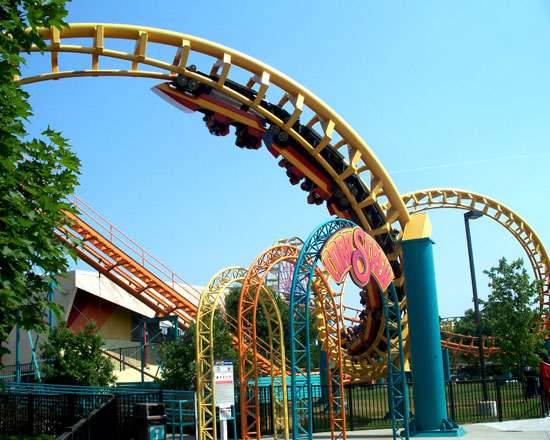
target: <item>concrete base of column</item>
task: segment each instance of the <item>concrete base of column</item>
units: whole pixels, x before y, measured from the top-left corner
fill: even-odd
[[[409,437],[459,437],[465,435],[466,431],[461,427],[456,424],[451,418],[447,418],[442,420],[441,427],[436,430],[424,430],[416,426],[415,420],[412,421],[409,426]]]

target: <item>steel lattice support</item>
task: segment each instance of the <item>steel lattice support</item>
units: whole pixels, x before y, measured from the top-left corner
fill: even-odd
[[[342,228],[355,226],[353,222],[338,219],[326,222],[317,228],[307,239],[300,254],[295,271],[290,299],[291,363],[293,434],[293,439],[312,439],[312,425],[313,411],[312,406],[311,377],[309,339],[309,294],[311,289],[313,277],[320,250],[331,235]],[[345,426],[343,435],[345,439]]]
[[[268,249],[257,258],[251,266],[245,277],[239,303],[238,321],[241,410],[241,435],[242,439],[260,438],[260,430],[258,384],[258,360],[256,326],[257,307],[259,302],[263,310],[268,324],[271,367],[272,396],[273,407],[274,435],[276,439],[279,432],[283,432],[286,440],[289,436],[287,405],[285,356],[281,317],[273,293],[266,288],[269,273],[283,261],[295,261],[300,251],[297,247],[282,245]],[[280,387],[281,391],[275,396],[275,387]]]
[[[213,440],[217,439],[215,398],[212,380],[214,358],[212,340],[213,342],[213,322],[217,306],[224,291],[230,286],[237,283],[242,283],[246,275],[246,268],[232,267],[221,271],[212,278],[204,289],[197,311],[196,336],[197,388],[198,431],[200,440]]]
[[[385,326],[386,338],[388,342],[388,372],[387,379],[389,404],[392,421],[393,438],[405,439],[409,439],[409,407],[408,392],[404,367],[403,342],[401,327],[401,310],[393,282],[389,288],[387,294],[380,292],[383,306],[386,324]]]
[[[315,277],[312,282],[312,289],[315,293],[314,298],[315,307],[314,312],[317,317],[316,327],[319,333],[318,338],[323,344],[322,348],[327,354],[328,387],[329,397],[328,405],[331,423],[331,436],[333,440],[340,438],[346,438],[346,422],[343,379],[344,374],[341,333],[341,320],[338,314],[339,308],[336,303],[334,294],[329,283],[318,266],[315,271]]]

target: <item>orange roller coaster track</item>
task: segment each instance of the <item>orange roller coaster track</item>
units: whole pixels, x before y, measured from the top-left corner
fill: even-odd
[[[79,216],[68,214],[73,224],[55,230],[59,238],[68,241],[70,237],[79,239],[83,245],[76,247],[78,256],[92,267],[155,311],[160,316],[177,315],[180,328],[184,329],[195,320],[197,307],[200,299],[200,292],[147,252],[91,208],[75,196],[71,196],[71,200],[79,211]]]

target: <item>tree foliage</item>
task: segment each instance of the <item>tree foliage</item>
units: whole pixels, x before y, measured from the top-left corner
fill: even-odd
[[[505,258],[501,258],[498,265],[485,272],[490,279],[489,286],[492,290],[487,301],[481,301],[484,311],[484,318],[489,334],[501,338],[498,342],[500,350],[496,358],[505,368],[517,372],[525,367],[536,369],[540,361],[539,355],[543,352],[544,335],[541,331],[539,317],[539,302],[541,290],[538,282],[530,280],[521,258],[508,264]]]
[[[480,306],[480,318],[483,337],[496,337],[495,346],[499,347],[499,352],[489,358],[488,368],[496,366],[503,372],[512,372],[520,375],[524,367],[537,368],[543,348],[544,334],[537,322],[540,313],[539,309],[540,287],[536,281],[531,281],[521,259],[508,263],[505,258],[501,258],[497,266],[483,272],[490,278],[489,286],[491,290],[487,300],[479,300]],[[474,311],[470,309],[465,312],[465,316],[458,321],[453,331],[460,334],[478,337]],[[473,370],[478,364],[478,359],[470,357],[463,357],[462,361],[468,363]]]
[[[48,383],[70,385],[93,386],[107,386],[115,384],[114,365],[100,350],[104,343],[103,338],[98,334],[95,321],[89,321],[84,329],[80,329],[75,335],[72,330],[66,327],[66,323],[62,322],[52,330],[47,340],[40,345],[40,352],[43,359],[48,361],[43,369],[44,381]]]
[[[6,340],[11,329],[18,323],[22,328],[43,331],[45,327],[42,318],[44,308],[52,309],[58,314],[59,308],[48,301],[45,293],[55,276],[65,273],[68,268],[67,253],[77,258],[72,245],[59,241],[53,234],[54,228],[70,223],[65,212],[77,212],[65,198],[77,187],[80,163],[61,134],[48,127],[43,132],[43,139],[27,139],[26,125],[33,112],[28,101],[29,96],[13,78],[21,74],[20,69],[25,62],[21,52],[29,53],[34,44],[41,52],[47,47],[40,37],[37,27],[68,27],[63,20],[67,13],[64,0],[1,0],[0,6],[0,247],[0,342]]]
[[[193,385],[193,381],[196,375],[196,324],[191,324],[185,332],[180,342],[173,342],[162,346],[159,352],[162,366],[164,371],[160,383],[163,388],[172,389],[190,389]],[[232,344],[232,339],[228,325],[222,317],[222,311],[216,310],[213,325],[213,342],[214,358],[218,360],[229,360],[233,361],[235,378],[237,377],[238,367],[238,355]]]

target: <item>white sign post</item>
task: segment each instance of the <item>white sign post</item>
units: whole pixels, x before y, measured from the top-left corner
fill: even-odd
[[[215,401],[216,406],[219,408],[220,432],[220,436],[221,440],[227,440],[227,420],[231,418],[231,407],[235,404],[234,397],[233,365],[232,361],[224,360],[215,360],[213,368],[213,377]]]

